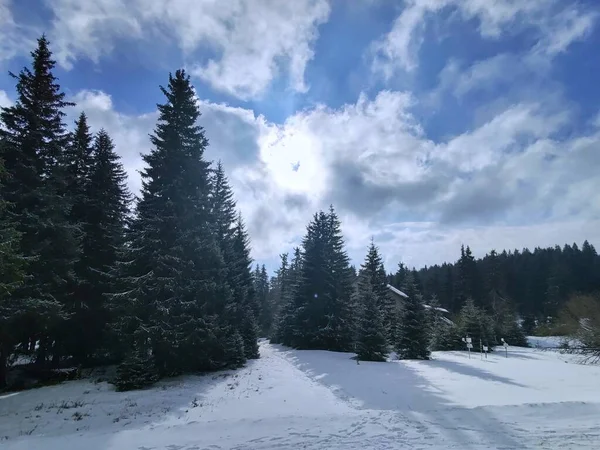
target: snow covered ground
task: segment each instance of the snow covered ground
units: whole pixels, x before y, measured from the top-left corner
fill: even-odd
[[[397,361],[382,363],[354,362],[349,354],[319,351],[296,351],[262,342],[260,359],[249,363],[244,369],[198,377],[186,377],[162,382],[152,389],[127,393],[116,393],[109,384],[81,381],[0,396],[0,448],[8,450],[42,449],[129,450],[274,449],[516,449],[597,448],[600,441],[600,367],[579,365],[575,357],[550,351],[510,348],[508,358],[500,351],[482,360],[479,354],[468,355],[462,352],[437,352],[431,362]]]

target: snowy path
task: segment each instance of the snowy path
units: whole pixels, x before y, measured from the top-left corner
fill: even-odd
[[[77,382],[0,397],[0,448],[8,450],[57,449],[113,450],[326,449],[518,449],[595,448],[600,439],[600,395],[597,391],[600,368],[567,364],[554,354],[526,351],[506,360],[495,354],[488,361],[467,360],[463,353],[439,353],[433,362],[354,363],[347,354],[317,351],[294,351],[262,342],[260,358],[239,371],[199,377],[187,377],[162,383],[155,389],[129,393],[115,393],[104,383]],[[66,409],[54,406],[65,401],[71,402]]]

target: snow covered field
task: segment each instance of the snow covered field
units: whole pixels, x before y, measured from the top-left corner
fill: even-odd
[[[240,371],[169,380],[142,392],[116,393],[109,384],[77,381],[0,397],[0,448],[8,450],[58,449],[113,450],[290,449],[518,449],[597,448],[600,441],[600,367],[579,365],[575,357],[548,351],[511,348],[507,359],[500,351],[481,361],[480,354],[468,355],[461,352],[437,352],[431,362],[356,363],[348,354],[319,351],[296,351],[262,342],[260,360],[253,361]]]

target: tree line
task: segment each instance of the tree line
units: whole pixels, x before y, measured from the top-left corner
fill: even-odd
[[[577,294],[589,294],[600,291],[600,258],[593,245],[586,240],[580,247],[576,244],[543,248],[539,248],[497,252],[494,249],[481,258],[474,258],[468,245],[461,248],[460,257],[457,262],[431,266],[413,272],[417,279],[420,287],[426,297],[436,296],[442,306],[453,312],[458,312],[467,298],[472,298],[478,307],[494,311],[500,305],[507,303],[524,319],[524,327],[529,334],[536,326],[555,319],[571,297]],[[389,279],[394,283],[401,283],[409,270],[401,263],[396,272]]]
[[[7,385],[7,368],[18,356],[31,360],[31,370],[49,370],[67,365],[90,366],[111,363],[118,363],[117,388],[128,389],[146,385],[164,376],[242,366],[247,359],[258,357],[257,334],[260,311],[250,256],[249,238],[222,165],[206,161],[207,137],[197,122],[200,115],[197,99],[187,74],[181,69],[170,75],[167,86],[161,88],[165,101],[158,105],[159,117],[150,139],[152,147],[143,155],[142,190],[135,200],[127,189],[127,177],[113,142],[106,130],[91,131],[85,112],[80,114],[71,131],[65,122],[66,111],[76,105],[67,101],[53,72],[55,65],[47,38],[42,35],[31,55],[31,65],[14,75],[17,96],[14,105],[0,109],[0,388]]]

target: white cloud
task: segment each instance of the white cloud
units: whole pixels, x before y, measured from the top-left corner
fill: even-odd
[[[389,79],[397,70],[413,71],[418,66],[418,55],[424,36],[424,31],[428,18],[443,10],[451,9],[465,21],[476,19],[479,23],[479,32],[482,37],[488,39],[498,39],[504,35],[530,28],[536,32],[536,43],[532,52],[547,59],[565,50],[573,43],[586,37],[594,26],[598,15],[597,11],[580,9],[576,3],[565,4],[559,0],[499,0],[495,1],[483,0],[407,0],[405,8],[395,21],[390,32],[374,45],[375,56],[372,68]]]
[[[418,51],[423,41],[423,31],[425,18],[427,14],[435,13],[446,7],[450,0],[407,0],[405,8],[395,21],[390,32],[382,40],[375,43],[373,49],[376,55],[373,65],[373,69],[382,72],[386,78],[390,78],[397,67],[401,67],[409,71],[414,70],[418,65]]]
[[[595,151],[600,144],[600,132],[557,140],[554,136],[571,118],[565,111],[545,109],[536,104],[522,103],[506,109],[477,128],[438,144],[429,141],[410,112],[414,101],[408,93],[384,91],[371,100],[362,95],[356,103],[332,110],[322,106],[298,113],[278,126],[248,110],[201,101],[202,124],[210,141],[207,157],[212,160],[223,159],[241,210],[248,224],[253,244],[253,256],[261,261],[275,261],[278,254],[298,244],[312,213],[333,203],[340,214],[349,251],[355,262],[360,262],[372,235],[380,246],[391,269],[400,260],[418,266],[455,259],[461,243],[469,243],[479,255],[491,249],[516,248],[560,244],[587,239],[600,244],[600,201],[594,197],[596,186],[600,185],[600,162]],[[109,96],[101,92],[84,91],[77,94],[78,109],[85,109],[94,128],[105,127],[114,138],[132,178],[132,188],[140,187],[136,172],[142,165],[139,153],[149,150],[147,135],[153,128],[157,115],[127,116],[116,112]],[[291,168],[298,161],[300,166],[297,172]]]
[[[93,2],[74,0],[45,0],[55,15],[51,36],[59,63],[68,69],[76,58],[86,56],[97,62],[102,56],[112,52],[119,39],[139,40],[156,46],[167,45],[173,40],[184,53],[191,72],[218,89],[243,99],[259,97],[274,79],[281,75],[288,75],[291,89],[302,92],[307,89],[304,79],[304,69],[313,56],[312,46],[318,37],[317,27],[328,19],[330,8],[327,0],[308,0],[289,2],[274,0],[233,0],[225,2],[210,0],[175,0],[168,2],[160,0],[100,0]],[[207,61],[196,61],[197,51],[207,49],[216,55]]]
[[[10,59],[19,54],[25,53],[33,48],[35,31],[28,26],[16,23],[12,13],[12,0],[0,0],[0,62]]]
[[[509,154],[520,151],[524,146],[520,140],[524,138],[537,140],[546,138],[556,131],[567,121],[568,117],[565,112],[550,114],[544,113],[541,105],[531,104],[518,104],[509,108],[475,130],[458,136],[451,140],[445,145],[441,145],[437,154],[439,159],[455,166],[461,171],[468,172],[481,170],[493,164],[497,164]]]
[[[139,153],[148,153],[150,146],[149,135],[159,115],[155,112],[137,116],[124,115],[116,112],[110,96],[104,92],[84,90],[77,93],[69,100],[76,103],[76,107],[68,110],[67,121],[72,124],[81,111],[85,111],[93,131],[97,132],[101,128],[105,128],[110,134],[114,141],[117,150],[121,156],[124,167],[129,175],[129,183],[133,192],[137,193],[141,187],[141,180],[138,173],[144,166]]]
[[[5,91],[1,90],[0,91],[0,107],[7,107],[12,105],[12,102],[8,95]]]

